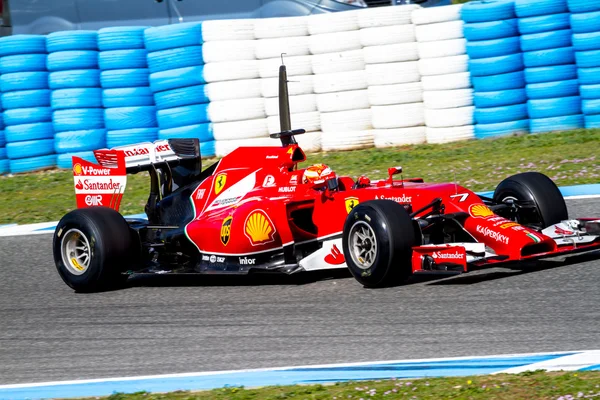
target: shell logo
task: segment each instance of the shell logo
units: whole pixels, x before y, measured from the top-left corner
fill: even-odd
[[[494,215],[493,211],[490,208],[483,204],[474,204],[469,207],[469,212],[472,217],[476,217],[485,218],[490,217]]]
[[[75,175],[80,176],[82,175],[83,171],[83,169],[80,163],[78,163],[73,166],[73,171]]]
[[[274,241],[274,235],[276,231],[272,222],[266,213],[262,209],[254,211],[247,217],[244,228],[244,232],[253,246],[266,244]]]

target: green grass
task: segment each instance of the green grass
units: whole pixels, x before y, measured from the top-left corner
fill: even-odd
[[[306,164],[317,162],[325,162],[335,169],[338,174],[356,177],[363,174],[373,178],[386,178],[388,167],[402,165],[404,170],[404,177],[421,177],[428,181],[444,182],[457,180],[459,184],[474,190],[491,190],[504,178],[515,173],[527,171],[539,171],[551,177],[559,186],[600,182],[600,166],[596,159],[600,141],[600,129],[536,135],[514,136],[489,140],[477,140],[439,145],[425,145],[328,153],[309,154]],[[44,222],[58,220],[67,212],[75,208],[72,171],[53,170],[31,174],[0,177],[0,224]],[[124,215],[141,213],[148,196],[149,180],[147,174],[129,175],[127,188],[120,210]],[[216,160],[205,160],[206,167]]]
[[[550,373],[538,371],[511,375],[507,374],[451,378],[440,378],[409,380],[387,380],[341,383],[332,385],[282,386],[248,389],[232,387],[200,392],[190,392],[182,391],[165,394],[152,394],[145,392],[127,395],[118,393],[101,399],[116,400],[203,400],[213,399],[218,400],[272,400],[295,399],[302,400],[347,399],[362,400],[373,399],[429,399],[433,400],[444,399],[506,399],[517,400],[524,399],[531,400],[568,399],[569,394],[573,399],[600,398],[600,372],[560,372]]]

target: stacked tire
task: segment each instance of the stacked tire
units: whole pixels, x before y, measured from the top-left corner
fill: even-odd
[[[308,17],[309,48],[312,59],[310,67],[314,75],[314,87],[315,99],[320,120],[321,136],[321,147],[323,151],[359,149],[373,146],[373,137],[371,117],[371,111],[369,107],[366,74],[358,20],[359,13],[350,11],[336,13],[312,15]],[[313,124],[319,124],[318,119]]]
[[[149,74],[147,58],[147,53],[144,42],[144,32],[146,27],[112,27],[99,30],[98,37],[100,78],[102,89],[102,103],[105,108],[106,140],[107,147],[111,148],[143,142],[152,142],[158,138],[158,128],[153,94],[149,85]]]
[[[55,149],[58,154],[57,164],[59,168],[71,168],[73,155],[92,161],[96,161],[92,151],[106,146],[106,134],[104,120],[104,111],[102,101],[102,90],[99,83],[98,54],[98,35],[96,31],[83,31],[67,31],[53,33],[47,36],[48,59],[47,66],[50,72],[48,80],[51,90],[52,120],[55,132]]]
[[[375,147],[379,148],[424,143],[425,135],[422,87],[418,70],[418,50],[415,35],[415,28],[411,20],[412,12],[420,7],[413,5],[402,5],[402,6],[361,10],[358,15],[358,22],[360,30],[360,39],[363,51],[368,89],[366,91],[368,103],[371,109],[371,123],[373,127],[372,133]]]
[[[524,76],[524,68],[514,1],[486,1],[471,2],[464,5],[461,15],[465,23],[464,32],[467,39],[467,51],[472,82],[474,87],[475,121],[475,137],[479,139],[516,134],[529,133],[529,122],[527,110],[527,99]]]
[[[0,115],[0,175],[6,174],[10,171],[9,162],[7,156],[5,145],[6,145],[6,141],[5,137],[3,117]]]
[[[426,126],[426,142],[431,143],[444,143],[472,139],[474,135],[473,118],[473,91],[470,83],[468,65],[468,57],[466,53],[466,42],[463,32],[463,22],[460,16],[462,5],[447,6],[415,10],[412,15],[419,52],[420,59],[418,65],[424,92],[423,91],[424,118]]]
[[[582,107],[586,128],[600,128],[600,3],[592,1],[576,0],[568,0],[568,7],[571,12],[570,21],[573,34],[573,45],[575,53]]]
[[[570,130],[580,128],[584,126],[575,61],[575,52],[572,45],[572,34],[568,9],[566,0],[515,0],[516,14],[519,19],[518,24],[521,35],[521,45],[525,70],[526,88],[528,100],[527,106],[530,119],[530,129],[532,133]]]
[[[196,138],[200,140],[202,157],[214,156],[214,144],[208,116],[208,99],[205,92],[204,66],[202,45],[203,41],[202,24],[198,22],[192,22],[149,28],[144,31],[144,43],[148,53],[147,57],[148,63],[150,88],[153,94],[157,111],[156,116],[159,129],[158,134],[158,139],[181,138]]]

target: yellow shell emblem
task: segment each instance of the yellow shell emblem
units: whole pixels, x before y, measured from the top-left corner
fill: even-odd
[[[216,176],[215,181],[215,194],[217,195],[222,191],[226,184],[227,179],[227,175],[225,173],[221,173]]]
[[[249,239],[252,245],[262,245],[274,241],[275,228],[267,214],[263,210],[258,210],[251,213],[246,220],[244,231],[246,235]]]
[[[359,199],[355,197],[345,198],[345,205],[347,213],[349,214],[355,206],[359,204]]]
[[[74,174],[78,176],[82,175],[83,171],[83,169],[80,163],[78,163],[73,166],[73,168]]]
[[[519,224],[514,222],[508,222],[501,225],[500,226],[501,229],[507,229],[512,227],[519,226]]]
[[[470,215],[474,217],[478,217],[485,218],[490,217],[494,215],[493,211],[490,208],[483,204],[475,204],[470,206],[469,211]]]

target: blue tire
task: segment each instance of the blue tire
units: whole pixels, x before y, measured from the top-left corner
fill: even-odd
[[[36,157],[52,154],[54,154],[54,139],[44,139],[40,140],[34,140],[11,143],[7,143],[6,147],[8,158],[12,160],[17,159]]]
[[[523,88],[525,85],[524,71],[521,71],[497,75],[478,77],[472,77],[472,82],[475,92],[486,92],[516,89]]]
[[[144,49],[144,31],[149,27],[139,26],[125,26],[121,27],[113,27],[103,28],[98,31],[98,46],[100,51],[124,50],[139,49]]]
[[[585,115],[596,115],[600,114],[600,99],[595,99],[591,100],[583,100],[582,103],[582,110]]]
[[[481,139],[506,136],[529,133],[530,123],[529,119],[522,120],[491,124],[475,124],[475,139]]]
[[[600,66],[595,68],[581,68],[577,69],[577,75],[579,79],[579,83],[582,85],[593,85],[600,84]]]
[[[527,104],[527,109],[531,119],[539,119],[555,117],[582,114],[582,109],[581,98],[578,96],[573,96],[569,97],[544,99],[539,99],[529,100]]]
[[[200,145],[200,149],[201,157],[204,158],[211,158],[216,156],[216,141],[212,140],[213,141],[201,142]]]
[[[525,73],[525,80],[527,84],[541,83],[577,79],[577,67],[571,63],[567,65],[563,65],[547,67],[526,68]]]
[[[502,106],[503,107],[484,108],[480,109],[476,108],[474,114],[474,118],[477,124],[492,124],[513,121],[526,119],[528,118],[527,111],[527,104],[516,104],[518,105]]]
[[[488,92],[474,92],[474,103],[477,108],[486,108],[506,106],[526,103],[527,98],[525,89],[514,89],[510,90],[504,90]]]
[[[567,0],[568,5],[569,9],[572,13],[584,13],[596,11],[600,11],[600,3],[588,0]]]
[[[114,70],[102,71],[100,76],[101,86],[105,89],[115,88],[138,87],[149,86],[149,73],[148,69],[124,69],[122,70]]]
[[[581,98],[587,100],[600,99],[600,84],[596,84],[594,85],[581,85],[579,89],[580,89],[580,92]]]
[[[588,115],[584,117],[584,122],[586,130],[587,129],[593,129],[600,128],[600,115]]]
[[[147,57],[147,51],[144,49],[136,49],[132,50],[118,50],[99,52],[99,68],[102,70],[129,69],[147,68],[148,64]]]
[[[56,153],[61,154],[75,152],[87,151],[101,149],[106,147],[106,131],[102,129],[96,130],[72,131],[61,132],[55,135],[55,142],[54,144]]]
[[[561,13],[563,14],[558,14],[534,17],[526,18],[520,18],[518,21],[518,27],[519,31],[522,35],[569,29],[571,28],[570,21],[570,13]]]
[[[467,43],[467,53],[470,59],[474,59],[487,58],[513,54],[521,52],[520,39],[519,37],[510,37],[512,38],[507,38],[470,42]]]
[[[582,128],[584,125],[584,119],[582,113],[577,115],[573,115],[538,119],[531,119],[530,126],[531,133],[541,133],[573,130]]]
[[[468,23],[463,25],[463,34],[468,41],[489,40],[510,37],[519,36],[518,21],[516,18],[508,20],[488,22],[478,23]]]
[[[98,50],[98,44],[97,39],[98,35],[96,31],[76,30],[69,31],[62,31],[51,33],[47,36],[47,52],[51,53],[63,51],[78,50]]]
[[[204,64],[203,57],[202,46],[189,46],[148,53],[148,67],[152,74],[153,73],[180,68],[202,65]]]
[[[579,51],[600,50],[600,30],[599,32],[574,34],[572,40],[575,51]]]
[[[571,64],[575,63],[575,50],[571,47],[564,47],[562,48],[550,49],[527,52],[523,53],[523,59],[525,67],[530,68],[549,66]]]
[[[63,51],[49,54],[47,60],[47,69],[50,71],[59,71],[83,69],[98,69],[98,51],[88,50],[77,51],[73,50],[71,51]]]
[[[154,99],[153,94],[149,87],[144,87],[125,88],[109,89],[105,89],[103,92],[103,104],[105,108],[122,107],[150,106],[154,106]]]
[[[213,134],[212,123],[202,123],[204,124],[199,124],[168,129],[160,130],[158,136],[159,139],[186,138],[197,138],[202,142],[214,140]]]
[[[60,169],[72,169],[73,165],[72,158],[75,156],[81,158],[85,160],[93,163],[97,163],[95,156],[93,151],[82,151],[80,152],[75,152],[63,154],[58,154],[57,159],[57,167]]]
[[[157,111],[158,124],[161,130],[210,122],[208,115],[208,106],[205,104],[198,105],[186,106],[162,110]]]
[[[11,92],[3,93],[1,96],[2,105],[4,109],[28,108],[37,107],[46,107],[50,106],[50,95],[51,91],[47,89],[40,90],[31,90]]]
[[[472,1],[464,5],[461,10],[461,17],[464,22],[471,23],[494,21],[516,18],[514,2],[502,1],[493,1]]]
[[[53,113],[53,124],[56,132],[85,130],[100,129],[104,129],[104,110],[100,108],[90,108],[88,109],[80,109],[58,110]]]
[[[571,28],[574,33],[584,33],[595,32],[600,31],[600,11],[592,12],[580,14],[571,14]]]
[[[152,106],[145,106],[141,107],[129,107],[109,108],[105,110],[105,118],[106,128],[109,130],[116,130],[142,128],[153,128],[157,127],[156,112],[156,107]]]
[[[575,56],[577,65],[580,68],[596,68],[600,67],[600,50],[592,50],[586,51],[576,52]]]
[[[42,72],[46,71],[47,60],[48,56],[45,54],[25,54],[21,55],[14,55],[2,57],[0,59],[0,74],[6,74],[24,72],[34,72],[38,71]]]
[[[537,0],[533,1],[529,0],[515,0],[515,9],[516,15],[520,18],[544,15],[563,13],[569,12],[566,0]]]
[[[27,90],[48,89],[48,72],[21,72],[17,73],[11,73],[0,76],[0,91],[5,92]]]
[[[523,69],[523,55],[520,53],[511,55],[488,58],[469,60],[469,69],[472,76],[483,76],[496,75],[519,71]]]
[[[5,147],[0,147],[0,160],[4,160],[7,159],[7,152]]]
[[[102,89],[98,88],[84,88],[80,89],[61,89],[52,91],[51,100],[51,107],[56,110],[60,109],[91,108],[103,107],[102,100]]]
[[[145,142],[153,142],[157,140],[158,136],[158,128],[140,128],[138,129],[129,129],[109,131],[107,133],[107,147],[112,148]]]
[[[10,173],[10,163],[8,159],[1,159],[0,162],[0,175],[2,175]]]
[[[52,122],[52,107],[39,107],[37,108],[23,108],[7,110],[3,111],[3,116],[4,124],[8,126],[44,122]]]
[[[53,138],[55,133],[52,122],[43,122],[39,123],[35,123],[15,125],[6,127],[5,132],[7,142],[18,142]]]
[[[159,110],[195,104],[204,104],[210,102],[205,91],[205,85],[194,86],[174,89],[161,92],[155,94],[156,105]]]
[[[42,35],[27,35],[22,34],[20,35],[15,35],[5,36],[0,38],[0,57],[10,56],[10,55],[33,54],[47,54],[46,45],[46,37]]]
[[[530,99],[543,99],[564,97],[577,96],[579,95],[579,83],[577,79],[563,81],[549,82],[530,84],[526,86],[527,96]]]
[[[192,22],[188,23],[184,23],[160,26],[146,29],[144,33],[145,39],[145,45],[149,52],[153,52],[163,50],[181,47],[201,45],[203,43],[202,32],[202,24],[199,22]]]
[[[153,92],[156,93],[168,90],[199,85],[207,83],[204,77],[204,70],[203,66],[197,66],[195,67],[188,67],[154,73],[150,75],[150,86]]]
[[[10,173],[15,174],[32,172],[56,167],[57,161],[57,156],[55,154],[38,157],[27,158],[15,160],[10,160]]]
[[[533,51],[550,49],[567,47],[572,45],[572,31],[568,28],[563,30],[530,34],[521,36],[520,45],[523,52],[528,52]]]
[[[6,144],[5,130],[0,130],[0,147],[4,148]]]
[[[48,81],[50,89],[57,89],[99,87],[100,85],[100,70],[74,70],[54,72],[49,74]]]

